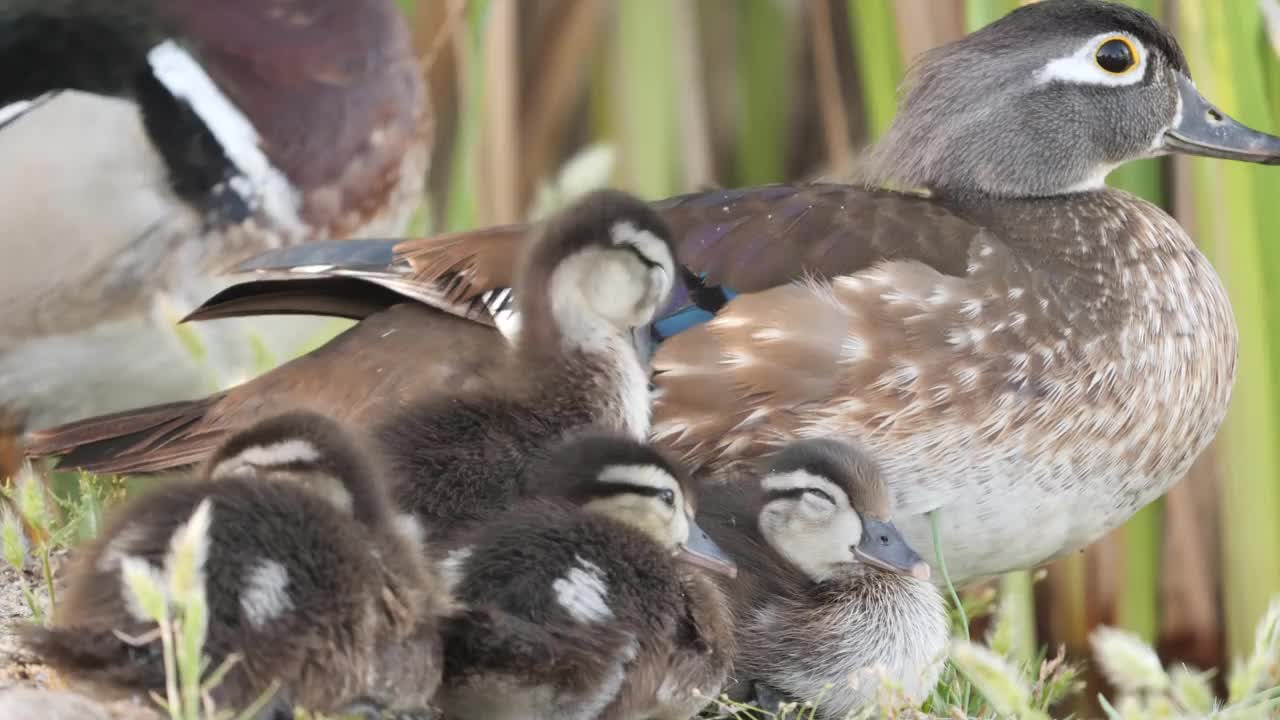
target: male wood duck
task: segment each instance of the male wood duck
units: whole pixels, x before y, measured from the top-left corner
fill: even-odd
[[[704,475],[721,476],[797,437],[844,436],[863,442],[889,482],[895,520],[910,546],[932,562],[928,513],[937,510],[948,567],[959,582],[1041,563],[1093,541],[1170,488],[1213,437],[1225,414],[1235,375],[1237,333],[1227,296],[1207,259],[1173,218],[1138,197],[1104,186],[1105,175],[1124,162],[1176,152],[1270,164],[1280,162],[1280,138],[1249,129],[1212,106],[1196,89],[1176,39],[1143,12],[1100,0],[1042,0],[924,56],[911,72],[895,124],[870,154],[860,184],[781,185],[690,194],[653,203],[677,237],[677,259],[697,280],[675,295],[653,326],[656,395],[651,436]],[[36,434],[39,453],[69,453],[63,463],[103,471],[148,471],[202,458],[218,436],[281,404],[315,407],[358,419],[387,412],[404,393],[458,382],[458,373],[484,372],[484,344],[500,348],[499,334],[484,327],[502,317],[524,226],[507,226],[436,238],[316,245],[268,254],[241,265],[264,279],[231,288],[194,313],[197,319],[271,313],[326,313],[363,319],[327,347],[224,394],[187,404],[137,411]],[[443,286],[452,302],[435,304],[454,313],[474,300],[499,307],[471,321],[426,309]]]
[[[424,82],[404,18],[393,0],[219,0],[16,0],[0,9],[0,248],[0,303],[7,309],[0,321],[0,429],[18,431],[154,402],[192,398],[209,390],[206,373],[177,340],[156,296],[164,292],[181,313],[227,283],[212,276],[248,256],[312,239],[401,232],[420,198],[428,162],[431,127]],[[219,369],[249,372],[253,355],[249,321],[211,324],[206,342]],[[276,322],[262,340],[281,351],[300,338]]]

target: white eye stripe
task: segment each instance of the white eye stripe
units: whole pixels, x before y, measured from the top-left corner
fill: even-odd
[[[672,263],[671,254],[667,244],[651,232],[637,229],[631,222],[623,221],[614,224],[610,230],[610,237],[614,245],[629,245],[634,247],[651,260],[658,263],[665,269],[670,271]]]
[[[1118,87],[1136,84],[1144,78],[1149,54],[1144,45],[1133,36],[1123,32],[1109,32],[1094,36],[1071,55],[1052,60],[1036,72],[1036,83],[1044,84],[1056,81],[1078,84]],[[1137,63],[1132,69],[1120,74],[1110,73],[1099,66],[1095,59],[1096,50],[1106,41],[1114,38],[1123,38],[1129,42],[1137,56]]]
[[[222,460],[213,469],[209,475],[214,479],[220,479],[243,470],[246,465],[257,467],[267,467],[287,465],[293,463],[306,463],[320,460],[322,455],[316,447],[306,440],[300,439],[291,439],[270,444],[250,446],[233,455]]]
[[[811,488],[819,489],[827,493],[838,506],[844,507],[848,505],[847,496],[844,490],[832,482],[823,477],[801,470],[791,471],[791,472],[768,475],[763,482],[763,488],[769,491],[782,490],[793,490]]]
[[[626,484],[659,489],[669,489],[679,493],[678,483],[669,473],[655,466],[637,464],[633,465],[616,465],[605,468],[599,475],[601,482]]]

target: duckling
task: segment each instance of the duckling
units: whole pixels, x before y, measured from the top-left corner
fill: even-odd
[[[699,488],[708,533],[732,555],[742,570],[726,589],[734,599],[738,653],[735,663],[736,693],[753,688],[758,702],[766,707],[785,701],[816,700],[821,717],[842,718],[875,702],[881,671],[911,701],[922,701],[936,683],[944,662],[948,636],[947,612],[937,589],[928,581],[931,567],[910,548],[890,519],[888,490],[877,466],[857,444],[828,439],[795,440],[774,456],[758,482],[705,482]]]
[[[450,397],[433,394],[405,405],[375,431],[389,459],[400,507],[414,510],[434,529],[449,533],[461,522],[476,521],[520,492],[517,483],[531,463],[569,431],[593,425],[641,439],[649,432],[649,376],[637,353],[632,331],[646,325],[671,292],[675,275],[671,234],[656,212],[638,198],[616,190],[600,190],[586,196],[551,220],[525,256],[514,294],[520,320],[502,368],[495,370],[491,385]]]
[[[655,449],[618,433],[580,432],[556,446],[530,472],[525,489],[530,496],[501,514],[458,534],[441,563],[441,573],[466,609],[445,623],[445,675],[437,700],[449,718],[690,718],[719,691],[729,672],[735,647],[728,602],[704,569],[732,575],[735,565],[694,522],[695,502],[687,473]]]
[[[27,644],[55,668],[106,691],[163,690],[165,677],[159,644],[126,642],[117,632],[137,638],[155,627],[136,609],[122,583],[123,558],[140,558],[160,568],[175,533],[207,502],[211,515],[203,564],[209,619],[205,650],[215,666],[233,652],[242,657],[212,695],[221,707],[242,708],[255,701],[276,678],[282,686],[265,710],[265,717],[291,717],[293,704],[321,712],[392,706],[425,710],[439,682],[443,657],[436,618],[449,607],[429,566],[421,528],[413,516],[394,514],[383,480],[366,449],[333,421],[311,413],[297,412],[270,418],[230,438],[209,460],[200,477],[166,484],[126,505],[103,535],[78,555],[52,628],[27,631]]]

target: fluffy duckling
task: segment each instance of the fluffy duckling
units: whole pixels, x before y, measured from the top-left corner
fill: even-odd
[[[738,655],[734,666],[739,689],[754,690],[758,703],[768,707],[784,701],[816,700],[821,717],[842,718],[873,703],[881,683],[880,670],[911,700],[923,700],[936,682],[943,665],[948,639],[947,611],[938,592],[929,581],[929,567],[906,543],[890,519],[888,492],[877,467],[859,446],[834,440],[812,439],[791,443],[773,457],[758,483],[706,483],[699,488],[708,532],[733,556],[741,571],[727,590],[734,599]]]
[[[585,432],[561,444],[530,473],[527,499],[498,516],[459,535],[441,564],[442,574],[467,610],[445,623],[445,676],[437,701],[447,717],[465,720],[472,718],[690,718],[719,692],[730,670],[734,644],[728,604],[718,586],[693,564],[732,575],[735,566],[694,522],[694,499],[687,474],[652,447],[620,435]]]
[[[574,429],[597,426],[641,439],[648,433],[650,405],[648,373],[637,352],[631,332],[646,325],[671,291],[675,274],[671,234],[656,212],[639,199],[620,191],[604,190],[591,193],[550,220],[525,257],[514,294],[519,321],[509,353],[491,385],[452,397],[432,396],[409,404],[376,431],[391,462],[401,507],[415,510],[433,528],[449,532],[461,521],[477,520],[519,494],[517,480],[546,449]]]
[[[258,698],[275,678],[282,685],[264,716],[291,717],[293,704],[322,712],[384,707],[427,708],[441,677],[442,655],[437,619],[447,608],[427,561],[422,530],[413,516],[394,514],[382,478],[365,450],[335,423],[319,415],[298,412],[267,419],[229,439],[209,461],[200,477],[164,485],[128,504],[101,537],[78,554],[52,628],[28,631],[27,643],[55,668],[107,691],[163,690],[165,678],[159,642],[137,644],[124,641],[117,632],[137,638],[156,627],[133,604],[122,580],[122,559],[139,558],[160,569],[175,532],[207,501],[211,515],[203,562],[209,616],[205,650],[215,666],[233,652],[242,658],[212,694],[220,707],[243,708]]]

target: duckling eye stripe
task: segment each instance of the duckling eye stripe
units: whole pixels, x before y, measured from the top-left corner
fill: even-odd
[[[1037,84],[1046,84],[1051,82],[1118,87],[1133,85],[1142,81],[1145,76],[1149,53],[1144,46],[1134,37],[1125,33],[1109,32],[1094,36],[1085,42],[1080,48],[1070,55],[1052,60],[1037,71],[1035,77]],[[1130,70],[1121,74],[1108,73],[1096,64],[1094,56],[1100,44],[1114,37],[1123,37],[1131,43],[1137,55],[1137,64]]]
[[[834,499],[846,497],[846,493],[835,484],[824,478],[802,470],[798,470],[790,472],[768,475],[763,482],[763,487],[767,492],[796,490],[803,491],[807,488],[814,488],[822,490]]]
[[[656,266],[666,267],[670,264],[662,260],[670,256],[670,252],[664,242],[650,231],[637,229],[631,222],[624,221],[615,223],[610,227],[610,237],[613,245],[629,247],[641,257],[644,262]]]
[[[657,467],[646,465],[618,465],[605,468],[599,475],[599,479],[602,483],[609,484],[632,486],[639,492],[641,488],[658,491],[676,489],[676,483],[669,473]]]
[[[299,463],[315,462],[321,458],[321,453],[309,442],[299,439],[294,439],[266,445],[251,446],[220,462],[213,472],[215,476],[219,470],[230,463],[245,463],[258,466],[281,466]]]

